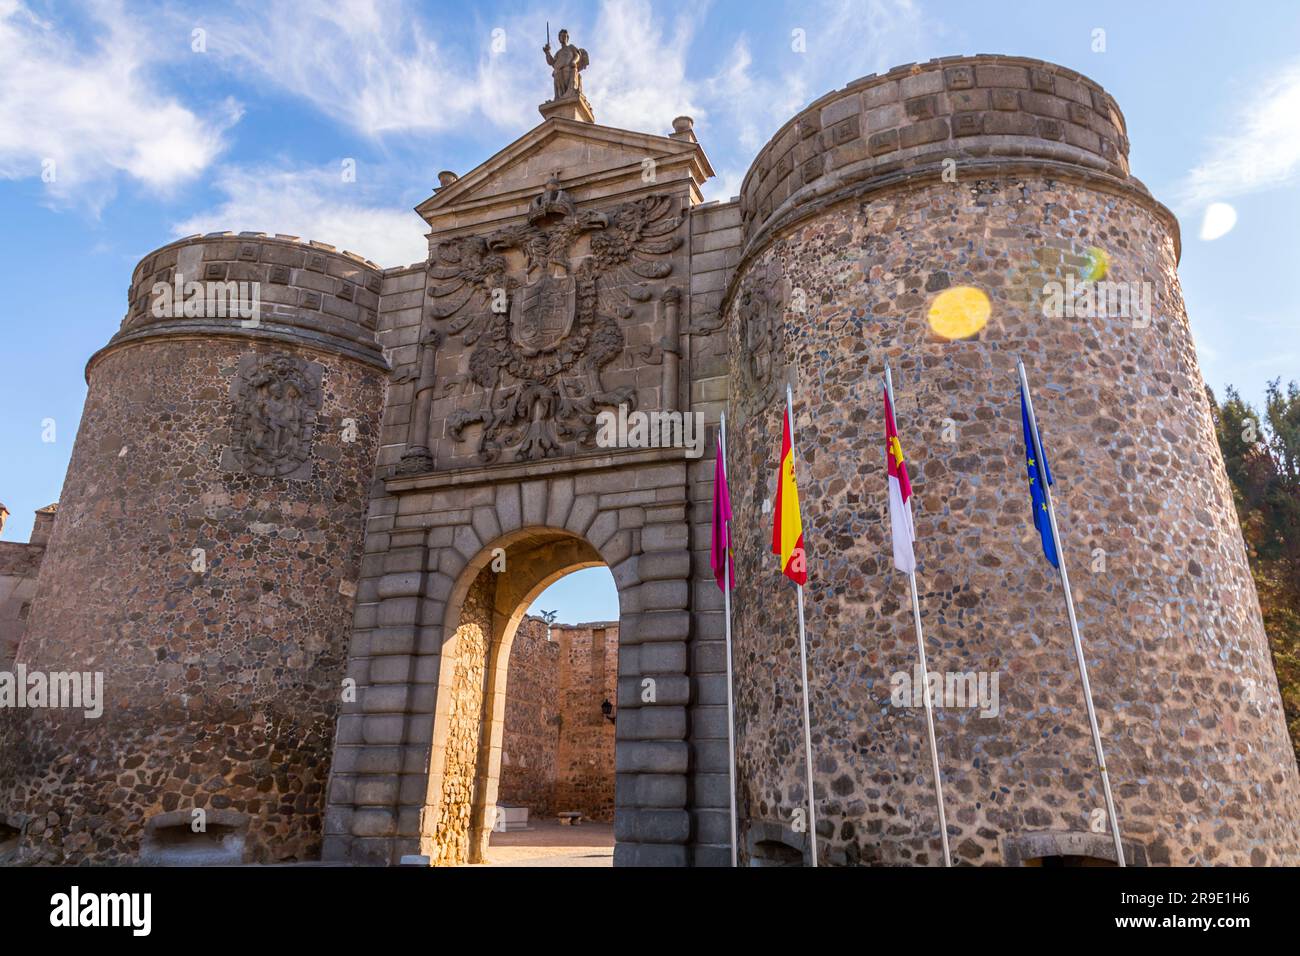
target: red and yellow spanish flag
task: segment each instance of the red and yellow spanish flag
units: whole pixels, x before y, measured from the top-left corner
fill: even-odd
[[[775,501],[772,551],[779,555],[782,572],[793,581],[802,586],[807,581],[807,567],[797,486],[794,469],[794,459],[792,443],[792,430],[788,405],[785,413],[779,475]]]

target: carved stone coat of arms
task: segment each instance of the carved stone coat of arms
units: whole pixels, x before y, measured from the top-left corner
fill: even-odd
[[[633,385],[606,386],[601,373],[626,351],[622,323],[653,296],[645,280],[665,279],[672,271],[670,254],[681,245],[679,199],[664,195],[647,196],[604,211],[580,211],[554,178],[530,206],[526,223],[503,228],[488,235],[454,239],[434,246],[428,265],[426,348],[434,348],[456,335],[469,350],[468,371],[476,407],[456,409],[448,418],[448,435],[463,442],[471,426],[480,426],[476,452],[480,462],[491,463],[508,447],[516,460],[534,460],[560,453],[562,443],[593,444],[598,409],[637,401]],[[415,434],[399,471],[414,472],[432,467],[428,449]],[[418,402],[432,402],[435,389],[422,379],[416,390]],[[433,362],[421,361],[418,374],[424,379],[433,375]]]
[[[322,366],[284,353],[249,353],[242,356],[230,392],[233,407],[232,442],[223,452],[221,466],[225,471],[244,471],[261,476],[297,479],[311,477],[310,451],[321,400]]]

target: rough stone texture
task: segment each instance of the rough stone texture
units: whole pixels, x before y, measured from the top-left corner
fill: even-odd
[[[602,715],[601,704],[605,699],[617,708],[618,646],[618,626],[585,625],[553,627],[553,636],[561,651],[557,690],[562,723],[557,747],[555,788],[552,804],[558,812],[576,810],[593,820],[609,822],[614,819],[615,789],[615,724]]]
[[[829,862],[937,864],[938,840],[922,708],[890,706],[891,675],[916,663],[906,578],[893,572],[882,458],[881,377],[886,359],[893,365],[900,430],[916,497],[920,597],[932,670],[1000,673],[1001,715],[987,720],[971,709],[939,709],[936,725],[953,851],[962,862],[999,863],[999,838],[1042,829],[1087,833],[1091,811],[1103,804],[1059,587],[1029,526],[1014,356],[1027,362],[1056,480],[1056,498],[1122,832],[1154,862],[1180,864],[1296,863],[1300,858],[1300,792],[1252,582],[1207,407],[1178,281],[1170,218],[1139,191],[1026,174],[947,184],[934,180],[830,205],[768,242],[747,267],[746,278],[780,276],[783,289],[806,294],[807,312],[778,311],[778,348],[794,385],[799,480],[810,566],[807,606],[819,836]],[[739,301],[733,301],[733,503],[738,533],[736,615],[741,818],[785,828],[804,799],[793,587],[770,572],[761,504],[773,494],[782,403],[774,385],[751,374]],[[1045,319],[1040,308],[1043,283],[1083,269],[1092,245],[1108,252],[1112,281],[1152,283],[1155,315],[1146,329],[1127,318]],[[951,343],[930,332],[925,315],[936,290],[952,284],[981,288],[992,300],[992,318],[978,335]]]
[[[889,566],[878,374],[888,358],[897,374],[898,418],[915,485],[921,596],[934,670],[999,674],[1001,716],[940,708],[937,729],[955,854],[963,863],[1014,863],[1106,852],[1089,831],[1100,797],[1059,595],[1028,525],[1012,355],[1026,357],[1058,482],[1056,493],[1123,832],[1134,863],[1299,863],[1300,792],[1258,610],[1177,283],[1177,223],[1129,173],[1127,128],[1113,100],[1090,80],[1060,66],[1014,57],[953,57],[861,79],[810,104],[762,148],[733,202],[700,204],[710,166],[685,117],[664,137],[552,116],[463,177],[449,173],[417,210],[429,227],[429,259],[392,271],[318,244],[256,234],[192,237],[163,247],[134,270],[124,326],[91,362],[85,415],[19,658],[33,667],[103,669],[109,702],[102,720],[51,710],[0,713],[0,825],[20,830],[24,859],[72,862],[158,859],[155,838],[195,807],[211,808],[221,843],[185,848],[190,858],[309,859],[389,865],[414,852],[446,864],[482,856],[501,789],[510,654],[527,606],[563,573],[606,564],[620,595],[616,669],[606,631],[601,683],[619,707],[613,745],[616,865],[725,865],[729,858],[725,624],[708,557],[715,425],[728,412],[738,589],[734,600],[742,860],[754,866],[798,863],[810,840],[790,826],[804,795],[793,594],[767,550],[783,391],[793,382],[810,577],[807,602],[821,858],[829,863],[939,863],[922,709],[891,706],[890,677],[914,664],[905,581]],[[1118,319],[1043,320],[1042,283],[1081,271],[1093,246],[1110,257],[1109,281],[1149,282],[1156,310],[1149,327]],[[596,413],[624,401],[640,410],[701,412],[709,430],[701,460],[673,448],[596,448],[590,431]],[[262,322],[153,317],[149,290],[176,278],[262,283]],[[959,284],[983,290],[993,304],[989,324],[968,340],[942,341],[925,320],[934,295]],[[190,571],[194,547],[206,549],[206,571]],[[353,418],[359,440],[342,441],[343,418]]]
[[[553,804],[556,775],[556,750],[563,727],[557,693],[561,645],[547,639],[547,625],[539,618],[529,617],[521,624],[510,653],[499,797],[499,803],[529,808],[531,817],[547,816],[556,810]]]
[[[541,619],[529,617],[522,621],[511,649],[506,689],[506,710],[498,803],[528,807],[533,817],[576,810],[589,819],[608,822],[614,819],[615,787],[615,724],[601,713],[602,700],[617,708],[618,625],[614,622],[551,626],[550,631]]]
[[[909,172],[951,157],[968,168],[1030,158],[1128,178],[1128,139],[1124,118],[1111,97],[1091,80],[1065,67],[1020,57],[980,56],[898,66],[884,75],[865,77],[822,97],[786,124],[759,153],[741,187],[741,215],[749,245],[758,230],[781,222],[800,204],[857,181],[905,176]]]
[[[5,818],[25,825],[21,859],[59,862],[128,862],[138,859],[146,822],[161,813],[198,808],[239,813],[247,823],[246,859],[268,861],[313,859],[319,854],[324,797],[359,562],[365,496],[375,455],[383,382],[373,344],[368,362],[311,333],[278,333],[265,316],[263,329],[241,329],[235,319],[217,320],[205,335],[185,336],[132,311],[121,335],[88,366],[89,392],[19,661],[30,670],[104,672],[104,716],[89,720],[78,710],[6,710],[0,741],[0,800]],[[316,364],[323,372],[308,474],[292,479],[226,471],[220,462],[237,418],[229,394],[242,359],[251,353]],[[203,252],[270,258],[284,248],[308,256],[301,243],[249,241],[181,242],[147,258],[136,284],[182,255],[201,262]],[[351,271],[354,261],[323,254],[324,268]],[[203,571],[196,570],[196,549],[203,549]]]
[[[24,633],[37,586],[37,578],[57,509],[53,504],[37,511],[29,543],[0,541],[0,669],[7,669],[15,659]],[[0,529],[3,525],[2,515],[6,513],[0,504]]]
[[[439,815],[435,832],[437,854],[432,861],[435,865],[450,865],[470,862],[470,832],[479,755],[479,740],[483,718],[485,685],[491,629],[491,602],[496,582],[488,575],[480,575],[467,596],[461,623],[453,636],[454,671]]]

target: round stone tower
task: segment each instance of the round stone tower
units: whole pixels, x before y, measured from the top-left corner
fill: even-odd
[[[1061,67],[1019,57],[948,58],[864,78],[818,100],[785,125],[758,155],[741,188],[743,253],[725,305],[731,326],[731,491],[737,531],[735,617],[742,854],[777,861],[804,847],[794,813],[805,805],[794,586],[774,572],[767,541],[786,381],[793,385],[799,487],[810,569],[807,596],[815,786],[822,857],[830,863],[941,864],[922,697],[904,693],[918,677],[907,578],[892,569],[880,381],[887,361],[893,367],[900,438],[913,481],[919,591],[930,665],[956,690],[935,713],[953,857],[974,864],[1115,859],[1058,577],[1045,560],[1031,522],[1014,360],[1024,358],[1056,483],[1054,492],[1126,853],[1146,864],[1300,864],[1300,786],[1240,531],[1217,445],[1178,280],[1179,234],[1176,220],[1129,171],[1126,125],[1113,99],[1093,81]]]
[[[8,712],[0,783],[0,813],[22,833],[21,859],[49,862],[282,861],[317,857],[334,720],[345,689],[343,684],[367,496],[377,447],[387,365],[375,339],[381,272],[374,264],[328,246],[283,237],[226,233],[180,240],[146,257],[135,270],[122,329],[87,364],[88,395],[18,665],[28,672],[85,674],[86,689],[102,674],[102,715],[93,707],[29,708]]]

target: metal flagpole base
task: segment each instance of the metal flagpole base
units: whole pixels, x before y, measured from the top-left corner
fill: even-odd
[[[800,651],[803,691],[803,724],[806,760],[806,782],[809,817],[808,828],[811,866],[818,867],[816,820],[813,784],[813,761],[810,726],[809,686],[804,615],[803,586],[797,584],[798,616],[800,643]]]
[[[922,691],[924,699],[935,793],[939,819],[945,868],[952,866],[946,822],[945,806],[943,798],[932,705],[929,691],[928,668],[921,622],[915,572],[908,573],[916,637],[923,684]]]

